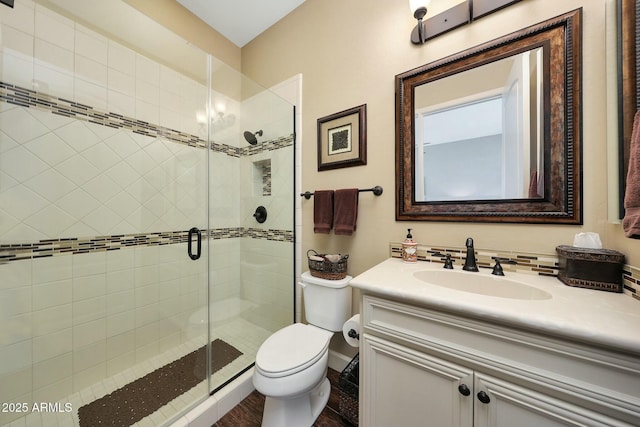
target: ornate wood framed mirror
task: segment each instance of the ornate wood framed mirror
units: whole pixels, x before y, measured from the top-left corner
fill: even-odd
[[[582,50],[581,31],[581,8],[557,17],[396,76],[396,220],[403,220],[544,223],[582,224],[581,95],[582,88],[581,67]]]
[[[624,218],[624,199],[629,161],[632,130],[635,113],[640,106],[640,91],[638,87],[640,81],[637,77],[639,64],[638,58],[640,49],[636,45],[636,39],[640,31],[640,2],[633,0],[617,0],[618,71],[618,104],[619,170],[619,217]]]

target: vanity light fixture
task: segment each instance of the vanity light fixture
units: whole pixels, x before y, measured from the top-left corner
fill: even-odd
[[[425,38],[423,20],[427,13],[430,0],[409,0],[410,9],[414,17],[418,20],[417,24],[412,33],[412,40],[415,44],[413,34],[417,32],[417,43],[422,44],[425,42]]]
[[[411,11],[418,22],[411,34],[411,42],[418,45],[424,44],[428,40],[466,24],[498,10],[520,1],[521,0],[464,0],[428,19],[424,20],[431,0],[409,0],[409,3]]]

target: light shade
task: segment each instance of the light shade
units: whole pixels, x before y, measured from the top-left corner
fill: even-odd
[[[430,4],[431,0],[409,0],[409,4],[410,8],[412,14],[418,9],[422,7],[427,8],[428,8],[429,4]]]

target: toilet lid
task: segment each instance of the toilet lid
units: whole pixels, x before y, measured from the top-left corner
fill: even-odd
[[[327,351],[330,339],[333,333],[316,327],[300,323],[295,323],[277,331],[266,340],[259,349],[256,358],[256,366],[263,375],[271,377],[280,377],[294,374],[317,362],[323,355]]]

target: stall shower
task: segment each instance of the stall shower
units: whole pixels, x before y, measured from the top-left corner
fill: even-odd
[[[0,4],[0,403],[0,425],[89,426],[102,422],[117,425],[168,425],[251,366],[260,343],[274,331],[294,321],[294,106],[183,40],[122,1],[72,0],[19,0],[12,9]],[[244,129],[261,129],[260,144],[247,145]],[[259,205],[269,214],[262,224],[253,215]]]

